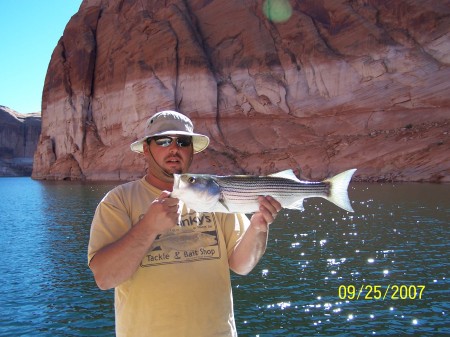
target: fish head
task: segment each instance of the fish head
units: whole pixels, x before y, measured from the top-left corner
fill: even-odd
[[[204,212],[211,211],[218,201],[219,201],[221,192],[219,186],[212,176],[197,174],[174,174],[174,182],[173,189],[171,196],[179,199],[185,203],[187,207],[199,212]]]

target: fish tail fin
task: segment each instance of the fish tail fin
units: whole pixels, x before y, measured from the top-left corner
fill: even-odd
[[[324,182],[328,182],[330,185],[330,191],[329,195],[326,199],[333,203],[339,207],[349,212],[354,212],[351,205],[348,195],[348,186],[353,175],[356,169],[350,169],[339,174],[331,178],[325,180]]]

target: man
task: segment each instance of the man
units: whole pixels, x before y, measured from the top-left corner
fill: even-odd
[[[175,111],[164,111],[156,114],[148,120],[144,137],[132,144],[130,149],[144,155],[149,165],[149,171],[142,179],[121,185],[109,192],[98,206],[92,223],[88,254],[89,265],[100,289],[115,288],[116,336],[195,336],[237,336],[234,319],[230,273],[230,269],[239,274],[248,274],[262,257],[266,247],[269,226],[281,208],[280,204],[271,197],[260,197],[260,212],[253,214],[250,220],[243,214],[199,213],[179,205],[179,199],[169,197],[173,184],[173,174],[187,172],[195,153],[203,151],[209,145],[209,137],[193,132],[193,125],[189,118]]]

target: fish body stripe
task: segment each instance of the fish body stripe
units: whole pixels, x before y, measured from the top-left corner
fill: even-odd
[[[295,196],[303,197],[318,196],[328,196],[329,192],[329,183],[323,182],[299,182],[289,179],[274,177],[261,177],[257,180],[253,179],[246,180],[245,177],[240,178],[230,177],[216,177],[216,181],[221,189],[222,197],[226,200],[247,200],[252,201],[260,195],[270,195],[276,198],[295,198]]]

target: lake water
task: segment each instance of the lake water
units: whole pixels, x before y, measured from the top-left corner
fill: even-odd
[[[349,191],[355,213],[350,214],[320,199],[307,199],[304,212],[284,211],[272,225],[267,253],[249,276],[232,276],[236,318],[239,336],[387,336],[392,335],[441,336],[450,335],[449,227],[450,219],[450,184],[374,184],[352,183]],[[99,291],[86,264],[86,252],[91,218],[98,202],[114,184],[108,183],[41,182],[25,178],[0,178],[0,276],[0,336],[114,336],[113,291]]]

